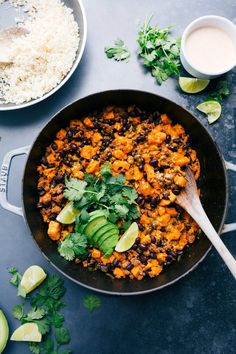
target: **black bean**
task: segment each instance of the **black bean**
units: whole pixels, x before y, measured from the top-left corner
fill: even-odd
[[[136,244],[139,244],[141,239],[139,238],[141,237],[137,237],[135,241]]]
[[[88,145],[89,143],[87,139],[84,139],[82,142],[83,145]]]
[[[144,164],[142,163],[141,162],[138,166],[139,170],[142,171],[144,170]]]
[[[136,250],[137,253],[142,254],[143,251],[138,247]]]
[[[150,253],[150,258],[155,259],[157,258],[157,255],[155,253],[151,252]]]
[[[185,227],[186,231],[188,231],[192,228],[191,227],[190,225],[186,225]]]
[[[161,247],[165,246],[165,242],[162,240],[158,240],[157,242],[157,246],[160,247]]]
[[[143,175],[143,176],[146,180],[147,178],[147,174],[144,170]]]
[[[146,197],[145,198],[145,202],[150,203],[152,198],[153,197],[148,196]]]
[[[135,199],[137,200],[135,200],[137,204],[142,204],[144,200],[144,197],[141,195],[140,195]]]
[[[60,154],[62,158],[66,157],[67,153],[66,151],[62,151]]]
[[[56,175],[54,179],[56,183],[59,183],[63,181],[64,179],[64,175],[58,174],[57,177]]]
[[[120,131],[118,133],[119,136],[123,136],[124,134],[124,132]]]
[[[180,194],[181,190],[180,188],[175,188],[172,190],[173,194],[178,195]]]
[[[178,250],[177,252],[176,250],[177,255],[182,255],[183,253],[183,251],[182,250]]]
[[[51,163],[49,165],[48,163],[48,168],[54,168],[55,166],[55,164]]]
[[[140,223],[138,223],[138,227],[140,231],[144,231],[145,229],[145,227]]]
[[[169,262],[165,262],[164,265],[168,266],[172,264],[172,261],[167,261]]]
[[[73,133],[70,129],[67,133],[67,137],[70,139],[73,137]]]
[[[160,118],[160,113],[157,111],[156,110],[153,114],[153,117],[156,119]]]
[[[106,148],[104,146],[100,146],[99,149],[100,152],[103,152]]]
[[[46,158],[43,156],[41,159],[41,163],[47,166],[48,163],[47,162]]]
[[[109,151],[106,156],[106,157],[108,160],[111,159],[112,155],[111,151],[110,153]]]
[[[56,213],[52,213],[49,217],[50,220],[55,220],[57,216],[57,214]]]
[[[149,237],[151,238],[151,241],[154,245],[156,242],[156,238],[153,236]]]
[[[39,195],[42,196],[46,193],[46,192],[43,187],[38,187],[37,190]]]
[[[128,271],[132,270],[133,266],[134,268],[133,264],[130,263],[126,268]]]
[[[143,255],[142,254],[139,258],[141,262],[141,263],[146,264],[147,262],[147,257]]]
[[[159,171],[159,167],[157,166],[154,167],[154,172],[158,172]]]
[[[63,159],[63,162],[66,166],[71,167],[71,164],[69,160]]]
[[[183,216],[181,212],[180,211],[177,215],[177,220],[183,220]]]
[[[155,166],[159,163],[158,162],[155,158],[151,158],[150,163],[150,165]]]
[[[43,208],[43,204],[41,203],[37,203],[37,208],[39,209]]]
[[[147,245],[141,244],[140,243],[139,247],[142,251],[146,251],[147,249]]]
[[[166,140],[165,141],[167,144],[170,143],[171,139],[171,135],[167,134],[166,136]]]
[[[51,146],[51,147],[54,151],[57,150],[57,144],[56,143],[52,143]]]
[[[168,255],[166,258],[166,261],[169,262],[173,260],[173,258],[172,257]]]
[[[112,263],[115,267],[118,266],[119,262],[118,259],[115,258]]]
[[[173,152],[177,152],[178,151],[178,147],[171,145],[173,146],[169,146],[169,149]]]
[[[138,246],[138,245],[134,243],[132,247],[133,250],[136,250]]]
[[[180,138],[175,138],[177,139],[173,139],[173,142],[177,144],[178,144],[182,143],[182,139]]]
[[[126,112],[122,112],[121,116],[123,119],[127,119],[129,116],[130,115]]]
[[[137,143],[144,142],[146,138],[147,137],[143,134],[139,136],[136,140]]]
[[[92,159],[94,160],[98,160],[99,158],[99,156],[97,154],[93,156]]]

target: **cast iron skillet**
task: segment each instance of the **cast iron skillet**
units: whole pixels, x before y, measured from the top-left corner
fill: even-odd
[[[222,229],[225,217],[227,205],[227,180],[224,162],[220,153],[212,138],[204,127],[194,116],[178,105],[165,98],[146,92],[131,90],[114,90],[94,94],[76,101],[54,116],[39,134],[32,146],[26,164],[23,180],[23,201],[24,215],[33,237],[45,256],[58,270],[71,279],[81,285],[94,290],[111,294],[124,295],[133,295],[147,293],[164,287],[178,280],[191,270],[205,257],[211,246],[207,238],[203,235],[192,245],[186,249],[180,261],[174,263],[163,271],[157,278],[150,279],[146,278],[141,281],[133,280],[121,280],[113,279],[99,271],[91,272],[81,266],[66,261],[57,253],[57,245],[47,235],[47,229],[36,206],[38,201],[37,186],[38,175],[37,167],[46,147],[51,143],[56,133],[59,129],[68,125],[70,119],[82,117],[93,110],[98,109],[110,104],[121,105],[135,104],[141,108],[148,110],[158,110],[162,113],[167,113],[173,121],[182,124],[189,135],[192,145],[197,151],[201,166],[201,173],[200,186],[202,193],[202,201],[205,209],[215,229],[220,233]]]

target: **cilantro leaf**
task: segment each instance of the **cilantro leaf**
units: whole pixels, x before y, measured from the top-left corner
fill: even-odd
[[[68,260],[72,260],[76,257],[82,258],[80,259],[86,258],[88,251],[88,243],[87,238],[85,235],[77,233],[70,233],[72,234],[68,234],[66,238],[59,244],[58,250],[61,256]]]
[[[114,58],[116,61],[127,60],[129,59],[131,55],[128,49],[125,45],[122,39],[117,39],[114,44],[114,46],[109,47],[105,47],[105,49],[104,49],[108,59]]]
[[[49,332],[50,330],[50,322],[48,318],[44,318],[37,320],[33,320],[32,322],[36,323],[38,327],[40,333],[43,335]]]
[[[15,286],[18,287],[22,278],[21,274],[18,271],[15,267],[10,267],[12,268],[8,268],[8,271],[11,275],[12,273],[12,276],[10,280],[10,283]]]
[[[91,294],[89,294],[85,296],[83,300],[83,304],[85,308],[89,310],[91,312],[95,309],[100,307],[101,305],[101,301],[99,297],[95,295]]]
[[[47,311],[45,309],[41,308],[33,308],[27,313],[27,317],[25,317],[25,320],[31,322],[29,321],[37,320],[42,318],[46,315]]]
[[[180,45],[180,41],[175,39],[170,35],[170,31],[171,27],[166,28],[162,29],[156,26],[151,26],[150,23],[151,18],[145,22],[138,33],[139,55],[142,58],[144,66],[148,68],[156,79],[159,84],[166,80],[171,76],[178,76],[179,74],[180,61],[179,57]]]
[[[116,205],[115,204],[114,209],[115,211],[119,217],[125,217],[126,215],[129,211],[129,209],[124,205],[118,205],[120,204]]]
[[[111,171],[111,167],[109,162],[105,162],[100,169],[100,175],[103,177],[111,176],[112,175]]]
[[[70,180],[65,179],[65,185],[64,196],[71,201],[80,201],[83,196],[85,189],[86,185],[87,187],[87,182],[75,178],[71,178]]]
[[[20,297],[26,298],[26,291],[24,287],[25,286],[23,286],[20,284],[19,283],[18,289],[17,296],[22,296]]]
[[[24,305],[22,304],[17,304],[19,305],[15,305],[12,311],[12,314],[16,319],[21,320],[23,318],[24,314]]]
[[[45,354],[51,354],[53,352],[54,348],[54,344],[52,339],[51,338],[47,338],[44,343],[42,349],[42,353]]]
[[[136,190],[132,188],[126,187],[125,187],[122,192],[122,194],[123,196],[128,198],[130,204],[135,203],[135,201],[138,196],[138,194]]]
[[[33,342],[29,342],[28,345],[30,352],[34,354],[40,354],[40,347],[38,343]]]
[[[229,95],[229,91],[228,84],[226,80],[219,80],[217,84],[214,91],[210,93],[209,98],[210,99],[218,101],[220,103],[222,102],[223,98]]]
[[[50,322],[51,320],[51,324],[53,324],[55,328],[59,328],[61,327],[63,322],[64,322],[64,316],[56,312],[57,313],[54,313],[51,317]]]
[[[69,343],[71,339],[70,334],[68,329],[64,327],[60,327],[62,328],[56,328],[55,333],[55,337],[58,344],[61,345],[67,344]]]

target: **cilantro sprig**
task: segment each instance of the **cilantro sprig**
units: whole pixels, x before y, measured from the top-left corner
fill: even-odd
[[[88,311],[92,312],[96,309],[98,309],[101,305],[101,301],[99,297],[93,294],[87,294],[83,299],[83,305]]]
[[[121,39],[117,39],[114,43],[114,46],[106,47],[104,48],[106,54],[109,59],[113,58],[117,61],[127,60],[129,59],[131,54],[130,53],[127,47]]]
[[[179,57],[180,47],[180,40],[177,40],[170,35],[171,26],[167,28],[163,29],[156,26],[151,26],[150,23],[151,18],[149,18],[140,29],[138,33],[139,54],[143,61],[144,66],[148,68],[156,79],[159,84],[166,80],[171,76],[178,76],[179,74],[180,61]]]
[[[38,291],[34,296],[26,294],[25,302],[20,304],[15,305],[12,311],[13,316],[23,324],[29,322],[36,323],[40,332],[43,336],[42,343],[29,343],[29,350],[34,354],[70,354],[71,350],[64,350],[60,351],[60,346],[70,343],[70,334],[68,329],[63,326],[64,320],[64,316],[59,312],[65,305],[63,301],[63,297],[66,291],[63,280],[57,275],[49,275],[43,283],[39,286]],[[13,275],[14,278],[10,280],[11,284],[18,287],[21,277],[21,275],[15,267],[7,270]]]
[[[70,233],[59,245],[58,250],[61,256],[65,258],[66,260],[71,261],[76,257],[78,257],[81,259],[87,258],[86,257],[88,253],[88,243],[87,238],[85,235],[77,233]]]

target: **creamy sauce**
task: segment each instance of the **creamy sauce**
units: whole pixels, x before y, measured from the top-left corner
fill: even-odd
[[[197,29],[190,33],[186,40],[186,55],[191,65],[200,71],[210,73],[217,73],[223,71],[236,63],[236,48],[232,40],[227,33],[223,30],[219,28],[215,27],[206,26]]]

